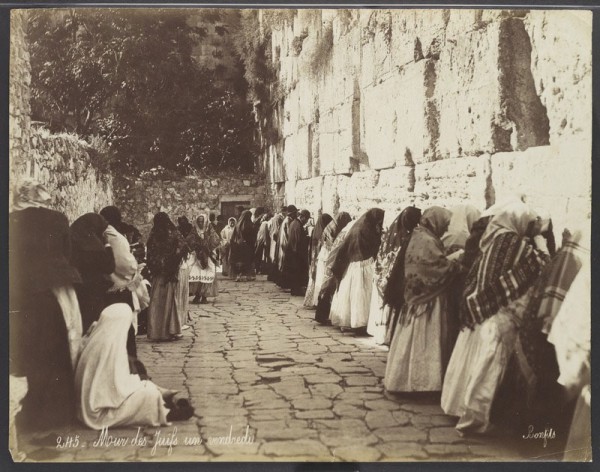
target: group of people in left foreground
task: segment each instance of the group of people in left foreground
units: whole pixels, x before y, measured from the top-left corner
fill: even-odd
[[[139,231],[121,220],[117,207],[106,207],[99,213],[86,213],[71,223],[62,212],[51,209],[51,197],[42,185],[28,179],[20,186],[13,199],[13,209],[9,216],[9,311],[10,345],[9,349],[11,438],[14,445],[18,432],[38,436],[49,432],[65,434],[77,419],[92,429],[130,425],[165,425],[192,417],[195,412],[188,399],[179,396],[178,392],[153,383],[144,365],[137,357],[136,338],[138,315],[149,308],[151,297],[158,300],[165,290],[160,281],[176,275],[172,270],[172,261],[148,254],[156,282],[150,293],[143,273],[145,249]],[[152,245],[165,244],[160,233],[154,235]]]
[[[304,297],[304,307],[315,310],[315,321],[360,336],[372,336],[377,344],[390,346],[383,387],[390,393],[441,392],[441,408],[456,419],[459,434],[488,434],[503,417],[522,429],[552,426],[566,446],[565,458],[579,459],[590,439],[590,311],[589,248],[581,231],[565,231],[559,248],[555,242],[551,218],[534,210],[520,197],[501,202],[482,212],[470,205],[421,209],[411,205],[398,212],[390,226],[384,229],[384,211],[374,207],[354,220],[349,213],[320,214],[315,222],[308,211],[288,205],[273,213],[263,208],[238,209],[237,217],[225,221],[201,214],[191,223],[182,215],[175,225],[166,213],[157,212],[145,247],[137,229],[123,222],[115,206],[81,216],[70,225],[65,215],[49,208],[50,197],[41,185],[26,181],[16,196],[10,219],[10,330],[11,403],[20,384],[24,396],[17,426],[27,429],[58,428],[76,417],[91,428],[131,425],[162,425],[192,416],[194,412],[188,400],[152,382],[136,351],[136,333],[143,328],[152,342],[177,341],[188,326],[189,302],[201,304],[218,295],[218,267],[236,282],[251,280],[261,273],[293,296]]]

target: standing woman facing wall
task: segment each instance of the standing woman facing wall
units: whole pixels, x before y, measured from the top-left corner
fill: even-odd
[[[147,246],[148,250],[147,263],[152,275],[151,299],[148,316],[148,338],[157,341],[167,341],[181,338],[181,321],[177,311],[176,294],[177,279],[180,265],[187,254],[189,250],[183,238],[166,213],[160,212],[155,215]]]

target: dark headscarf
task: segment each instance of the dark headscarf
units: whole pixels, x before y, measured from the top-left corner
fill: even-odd
[[[110,248],[106,248],[103,234],[108,226],[107,222],[101,215],[94,213],[87,213],[76,220],[71,226],[71,236],[73,251],[72,261],[74,266],[79,270],[83,277],[85,283],[89,283],[93,280],[100,284],[99,279],[103,278],[114,271],[115,267],[115,261]]]
[[[329,214],[325,213],[319,217],[315,226],[313,230],[311,241],[312,247],[319,247],[320,249],[321,238],[325,229],[333,219]]]
[[[153,222],[154,224],[149,236],[148,243],[148,255],[147,260],[148,266],[153,275],[163,275],[169,280],[174,280],[179,270],[179,266],[182,260],[187,254],[189,249],[182,236],[179,232],[166,213],[160,212],[155,215]]]
[[[122,220],[122,216],[120,210],[115,206],[106,206],[99,212],[101,216],[103,216],[106,221],[112,226],[116,229],[119,224]]]
[[[420,209],[411,206],[404,209],[392,223],[388,229],[385,240],[382,244],[380,251],[382,255],[386,255],[395,249],[399,247],[403,239],[412,232],[419,222],[422,213]]]
[[[323,232],[322,239],[322,243],[330,250],[334,241],[339,234],[342,230],[352,219],[349,213],[343,211],[338,213],[334,219],[326,226]]]
[[[252,221],[252,215],[249,210],[245,210],[240,216],[236,224],[232,237],[232,243],[241,244],[245,242],[253,246],[254,232],[254,225]]]
[[[105,218],[101,215],[96,213],[87,213],[77,219],[71,226],[71,235],[74,249],[80,251],[104,251],[104,238],[103,234],[109,224]]]
[[[18,294],[25,296],[50,289],[55,286],[69,285],[81,281],[78,271],[70,264],[71,248],[69,225],[67,217],[60,212],[40,207],[30,207],[18,211],[12,212],[9,217],[9,263],[11,274],[9,278],[10,284],[10,301],[11,307],[17,302]]]
[[[316,260],[322,245],[322,239],[323,233],[328,224],[334,220],[329,214],[325,213],[319,217],[315,226],[312,233],[310,245],[309,258],[309,262],[311,269],[314,278],[316,274]]]
[[[381,232],[379,227],[383,224],[384,211],[378,208],[374,208],[369,210],[363,215],[359,219],[351,228],[338,253],[332,267],[332,272],[337,279],[341,280],[351,262],[361,261],[376,257],[381,241]]]
[[[396,313],[401,308],[404,303],[404,263],[406,252],[411,236],[412,232],[418,224],[422,215],[421,210],[414,207],[408,207],[403,210],[390,227],[384,249],[390,252],[399,246],[400,250],[394,259],[390,261],[391,266],[388,268],[389,274],[384,284],[380,282],[380,287],[382,291],[382,296],[384,304],[392,307]]]
[[[180,216],[178,219],[178,228],[183,237],[187,237],[193,228],[193,225],[189,222],[188,218],[184,216]]]

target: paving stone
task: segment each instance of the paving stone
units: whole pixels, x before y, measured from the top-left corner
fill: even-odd
[[[331,373],[327,374],[305,375],[304,377],[305,381],[309,384],[334,383],[338,383],[341,379],[338,375]]]
[[[357,406],[350,403],[336,401],[332,411],[339,417],[344,418],[364,418],[368,412],[365,409],[359,408]]]
[[[377,378],[370,376],[358,376],[355,375],[351,376],[344,376],[344,383],[348,386],[366,386],[364,385],[372,386],[376,385],[379,381]]]
[[[331,408],[332,402],[330,399],[322,397],[313,397],[307,396],[305,397],[301,397],[294,399],[291,401],[294,408],[298,410],[307,410],[324,409]]]
[[[319,440],[328,447],[334,447],[357,446],[361,447],[374,445],[379,442],[379,438],[372,434],[361,431],[326,430],[319,433]]]
[[[305,411],[300,411],[296,412],[296,417],[302,419],[313,419],[330,418],[334,418],[334,413],[330,410],[309,410]]]
[[[329,384],[316,384],[309,387],[311,394],[315,396],[323,396],[329,398],[334,398],[338,395],[344,391],[339,385],[335,384]]]
[[[458,444],[435,444],[423,446],[425,450],[429,455],[436,456],[443,456],[447,460],[454,458],[457,460],[463,460],[467,459],[470,455],[470,451],[466,445]]]
[[[380,428],[373,431],[373,433],[384,441],[399,441],[403,442],[412,441],[427,441],[427,433],[411,426],[395,426],[393,427]]]
[[[414,442],[409,442],[391,441],[386,443],[377,445],[376,448],[384,454],[384,456],[392,460],[423,459],[427,459],[428,455],[425,451],[423,446]]]
[[[388,427],[394,426],[401,425],[393,416],[390,411],[384,410],[379,410],[375,411],[369,411],[365,417],[365,421],[368,427],[373,430]]]
[[[383,453],[375,448],[371,447],[364,447],[346,446],[344,447],[338,447],[332,448],[332,455],[337,459],[341,459],[342,461],[357,462],[372,462],[377,461]]]
[[[382,399],[380,400],[366,400],[365,403],[366,408],[373,410],[384,410],[391,411],[400,409],[400,405],[398,403],[388,400]]]
[[[429,429],[429,438],[432,443],[444,443],[449,444],[466,442],[458,433],[454,427],[438,427]]]
[[[258,439],[271,440],[276,440],[289,439],[291,440],[317,437],[317,430],[306,428],[291,428],[286,426],[281,428],[266,429],[258,429],[256,436]]]
[[[318,441],[314,440],[304,440],[290,441],[276,441],[265,444],[260,451],[262,454],[278,456],[302,456],[300,457],[310,456],[320,458],[324,460],[330,458],[331,455],[327,447]]]

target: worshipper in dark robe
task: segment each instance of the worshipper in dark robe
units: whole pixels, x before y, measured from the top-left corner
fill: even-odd
[[[283,270],[284,276],[289,282],[292,296],[304,296],[308,280],[308,248],[309,242],[307,234],[304,230],[304,226],[310,218],[310,212],[307,210],[302,210],[294,221],[290,224],[288,244],[286,250],[285,262]]]
[[[81,316],[74,286],[82,281],[78,272],[70,263],[71,245],[68,218],[60,212],[49,209],[51,197],[41,185],[29,180],[21,184],[13,199],[13,210],[9,216],[9,246],[8,251],[10,272],[9,283],[9,370],[11,381],[11,403],[21,401],[21,410],[16,417],[16,430],[20,432],[44,432],[66,426],[75,420],[74,368],[79,352],[82,334]],[[27,383],[26,394],[21,390],[19,398],[13,398],[12,381],[24,377]]]
[[[236,225],[231,239],[230,250],[230,260],[231,274],[237,282],[244,280],[249,280],[252,275],[252,269],[254,254],[255,235],[254,234],[254,225],[251,220],[251,212],[246,209],[241,215]]]
[[[158,341],[167,341],[181,338],[181,322],[177,311],[176,294],[177,278],[181,262],[187,256],[189,249],[183,238],[166,213],[160,212],[155,215],[152,228],[148,240],[148,247],[147,262],[153,277],[150,296],[151,300],[148,315],[148,339]]]
[[[315,284],[315,302],[316,306],[315,321],[321,324],[330,324],[329,317],[332,297],[337,288],[337,284],[331,270],[335,257],[351,226],[354,222],[348,213],[341,211],[327,226],[324,231],[322,238],[323,242],[318,257]]]
[[[88,213],[75,220],[71,226],[71,235],[73,251],[72,262],[82,276],[82,284],[76,288],[82,315],[83,329],[85,333],[94,321],[97,321],[102,311],[108,304],[108,298],[107,293],[112,284],[109,278],[110,274],[115,270],[115,261],[111,247],[104,238],[104,231],[108,228],[108,223],[101,215],[94,213]]]
[[[570,420],[574,404],[564,387],[558,381],[560,372],[555,349],[548,339],[555,318],[560,310],[573,282],[585,261],[589,259],[589,252],[586,248],[588,237],[582,237],[582,233],[578,231],[574,234],[564,231],[562,247],[542,270],[541,274],[532,288],[517,337],[514,356],[498,395],[504,394],[503,390],[512,390],[515,401],[510,406],[522,429],[527,429],[529,425],[547,423],[552,425],[556,435],[550,448],[540,446],[539,454],[564,450]],[[552,254],[548,243],[548,252]]]
[[[384,302],[383,297],[392,273],[397,256],[401,249],[420,220],[421,210],[414,207],[407,207],[397,216],[388,229],[386,234],[382,237],[382,241],[375,265],[375,273],[367,333],[374,337],[377,344],[385,344],[390,324],[393,324],[394,313],[398,314],[400,310],[394,310],[391,305]],[[395,293],[402,290],[396,286]]]
[[[268,274],[270,270],[269,252],[270,248],[269,226],[269,222],[273,215],[266,213],[261,217],[259,229],[257,235],[255,255],[255,264],[256,272],[262,274]]]
[[[269,274],[266,280],[273,282],[278,283],[279,277],[278,267],[279,261],[279,252],[278,250],[279,234],[282,223],[284,219],[284,215],[286,208],[282,207],[280,211],[271,219],[269,231],[270,243],[270,249],[269,256],[271,263]]]
[[[374,208],[369,210],[353,225],[335,257],[331,270],[334,277],[339,282],[339,286],[332,299],[330,317],[332,324],[341,328],[357,329],[366,334],[370,309],[375,260],[380,246],[384,211],[378,208]]]
[[[310,237],[309,244],[308,262],[309,266],[309,280],[303,305],[308,308],[316,308],[315,283],[317,268],[317,260],[322,244],[322,236],[325,229],[329,223],[333,221],[333,219],[329,214],[325,213],[319,217]]]
[[[215,228],[217,233],[221,235],[222,230],[227,226],[227,222],[224,216],[220,214],[216,216],[216,223]]]
[[[403,285],[405,302],[401,310],[394,336],[390,345],[384,383],[386,390],[392,392],[441,391],[445,370],[451,351],[448,327],[448,290],[454,277],[460,270],[460,265],[455,261],[451,261],[446,257],[441,238],[448,227],[451,217],[451,211],[435,206],[424,211],[418,226],[413,231],[404,258],[404,274]]]
[[[480,241],[481,252],[467,275],[464,293],[460,309],[462,327],[449,363],[442,391],[441,405],[446,414],[460,417],[456,429],[463,434],[472,432],[484,433],[490,429],[492,406],[515,349],[517,333],[528,299],[530,289],[535,282],[548,258],[542,245],[538,215],[522,201],[512,201],[498,210],[489,223]]]
[[[78,218],[71,226],[71,235],[73,251],[72,262],[82,276],[82,284],[76,287],[77,295],[82,315],[83,329],[86,333],[92,323],[98,320],[101,312],[108,306],[115,303],[127,303],[134,311],[135,307],[132,292],[126,288],[127,284],[132,281],[137,269],[137,262],[130,252],[130,248],[123,234],[112,234],[111,227],[101,215],[94,213],[88,213]],[[146,379],[147,375],[145,365],[137,358],[136,335],[136,327],[132,324],[128,333],[127,342],[127,349],[131,371]],[[110,238],[119,250],[116,255],[108,239]],[[121,247],[115,240],[121,237],[125,248]],[[116,290],[118,282],[122,285],[121,289]]]
[[[104,217],[108,224],[114,227],[118,232],[126,237],[130,245],[132,252],[139,263],[142,263],[145,259],[146,249],[142,239],[142,236],[138,229],[132,225],[122,221],[122,216],[120,210],[115,206],[106,206],[99,213]]]
[[[254,242],[253,245],[254,251],[252,267],[252,275],[251,279],[254,280],[256,275],[259,273],[262,262],[262,251],[259,255],[258,246],[258,236],[262,222],[263,222],[266,215],[266,211],[264,207],[259,206],[251,210],[252,216],[251,220],[254,226],[253,231],[253,238]]]
[[[282,222],[279,232],[277,248],[278,266],[277,278],[276,282],[279,287],[283,289],[290,289],[290,281],[288,280],[284,271],[287,248],[289,241],[289,228],[292,222],[297,218],[298,210],[294,205],[289,205],[286,209],[286,215]]]

